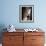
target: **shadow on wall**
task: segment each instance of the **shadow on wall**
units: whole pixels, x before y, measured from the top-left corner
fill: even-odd
[[[7,29],[4,30],[4,28],[6,28],[4,24],[0,24],[0,43],[2,43],[2,40],[3,32],[7,31],[5,30]]]

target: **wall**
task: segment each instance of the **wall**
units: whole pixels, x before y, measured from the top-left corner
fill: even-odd
[[[42,0],[43,1],[39,0],[0,0],[0,6],[1,4],[0,8],[1,6],[0,10],[1,14],[0,15],[0,26],[1,24],[6,26],[10,24],[12,24],[17,28],[28,28],[31,27],[29,28],[34,27],[39,27],[40,26],[46,28],[46,20],[45,22],[46,18],[46,12],[45,14],[46,10],[46,5],[45,7],[46,1]],[[20,23],[19,20],[19,5],[34,5],[34,22],[32,23]]]

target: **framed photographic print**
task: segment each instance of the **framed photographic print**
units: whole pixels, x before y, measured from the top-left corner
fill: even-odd
[[[34,22],[34,5],[19,5],[19,21],[23,23],[25,23],[26,21],[26,23],[30,22]]]

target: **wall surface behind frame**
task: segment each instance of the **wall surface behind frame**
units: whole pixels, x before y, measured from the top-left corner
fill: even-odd
[[[0,0],[0,26],[2,23],[4,27],[4,24],[6,26],[10,24],[12,24],[17,28],[29,28],[34,27],[32,28],[37,27],[41,27],[46,28],[46,20],[45,22],[46,18],[46,8],[45,3],[46,5],[46,0],[44,1],[45,0],[40,1],[42,0]],[[34,5],[34,22],[32,23],[20,23],[19,20],[19,5]]]

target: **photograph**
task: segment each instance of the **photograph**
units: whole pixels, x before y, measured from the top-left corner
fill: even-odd
[[[20,14],[19,12],[20,16],[19,15],[20,20],[19,18],[20,22],[33,22],[34,20],[33,21],[34,17],[34,13],[32,12],[34,12],[34,8],[33,7],[35,6],[31,5],[20,5],[19,10]]]

